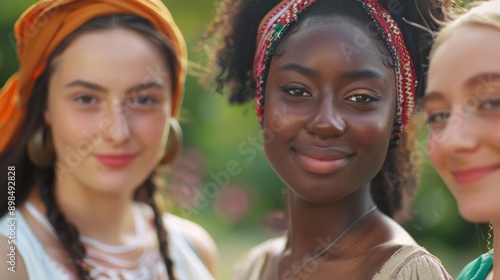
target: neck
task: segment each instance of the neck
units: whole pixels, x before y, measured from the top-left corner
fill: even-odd
[[[110,245],[116,245],[125,243],[128,238],[135,235],[135,227],[132,209],[133,203],[133,193],[106,193],[97,191],[89,187],[83,186],[78,182],[66,179],[62,182],[56,180],[54,186],[54,195],[60,210],[64,215],[67,221],[71,222],[79,230],[80,234]],[[40,198],[39,205],[43,205]],[[42,210],[46,207],[40,207]],[[37,195],[38,199],[41,196]]]
[[[289,197],[289,210],[291,218],[291,226],[287,248],[292,259],[298,258],[309,252],[316,253],[324,249],[344,233],[346,234],[337,242],[347,241],[349,233],[355,232],[355,227],[362,221],[357,219],[368,211],[375,205],[371,197],[370,191],[369,187],[364,187],[346,197],[342,200],[331,204],[314,204],[307,202],[296,196],[292,193]],[[353,228],[349,228],[352,224]]]

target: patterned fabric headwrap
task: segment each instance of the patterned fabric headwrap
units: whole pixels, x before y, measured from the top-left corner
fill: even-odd
[[[391,14],[380,5],[377,0],[356,0],[375,24],[386,46],[390,52],[393,60],[397,86],[397,107],[390,147],[394,147],[399,139],[403,128],[407,123],[413,111],[417,80],[416,74],[412,60],[404,41],[401,31]],[[257,37],[257,47],[253,65],[254,77],[256,84],[256,92],[255,99],[258,118],[262,125],[264,112],[264,88],[270,61],[279,42],[287,30],[291,23],[296,22],[302,12],[315,3],[323,0],[283,0],[263,18],[259,26]]]
[[[85,23],[94,18],[116,14],[130,14],[148,20],[155,29],[170,39],[173,50],[180,62],[175,68],[177,80],[173,81],[174,86],[172,100],[172,115],[178,116],[182,100],[187,62],[187,53],[185,41],[166,6],[159,0],[40,0],[23,13],[15,24],[14,31],[16,39],[19,64],[19,71],[11,77],[0,91],[0,154],[10,145],[16,142],[27,114],[27,106],[31,96],[36,79],[42,74],[46,67],[48,58],[59,44],[74,31]]]

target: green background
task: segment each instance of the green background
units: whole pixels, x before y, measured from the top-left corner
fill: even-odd
[[[217,279],[229,279],[233,263],[246,250],[268,238],[279,235],[283,224],[284,194],[284,185],[269,167],[262,150],[262,139],[251,102],[244,106],[229,106],[224,98],[200,87],[196,77],[205,61],[199,42],[200,38],[214,13],[216,4],[210,0],[164,0],[171,11],[188,44],[190,55],[190,73],[186,85],[186,93],[182,115],[182,125],[184,132],[184,150],[182,162],[166,177],[169,183],[164,195],[169,202],[169,210],[199,223],[212,235],[219,248],[219,271]],[[438,176],[429,165],[425,153],[425,125],[419,133],[422,165],[421,182],[411,212],[411,219],[403,222],[404,227],[413,235],[417,242],[439,257],[454,279],[462,267],[476,256],[486,251],[486,236],[487,226],[467,223],[458,214],[455,201]],[[0,85],[4,84],[7,78],[18,68],[12,30],[14,23],[19,16],[35,0],[0,0]]]

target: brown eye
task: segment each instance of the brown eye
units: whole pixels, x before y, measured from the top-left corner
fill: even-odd
[[[157,99],[155,97],[148,95],[141,95],[133,97],[129,100],[130,104],[134,106],[151,106],[156,104],[159,103]]]
[[[94,96],[85,94],[86,95],[80,95],[73,100],[79,104],[84,105],[92,105],[97,103],[97,99]]]
[[[446,123],[450,116],[450,113],[445,111],[441,111],[441,112],[432,113],[428,115],[427,123],[429,124],[431,128],[436,128],[443,127]]]
[[[375,94],[368,94],[365,93],[361,94],[354,94],[348,97],[347,98],[348,101],[350,101],[358,103],[368,103],[379,100],[380,99],[379,97],[374,95]]]
[[[281,90],[287,94],[294,96],[301,97],[310,97],[311,95],[305,88],[299,87],[294,87],[284,86],[286,87],[281,87]]]
[[[492,110],[499,109],[500,107],[500,98],[496,99],[494,99],[486,100],[484,101],[480,104],[479,109],[486,110]]]

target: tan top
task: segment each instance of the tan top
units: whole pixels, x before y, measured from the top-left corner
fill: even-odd
[[[406,280],[410,279],[415,280],[453,280],[443,267],[438,259],[423,248],[415,245],[405,245],[396,251],[392,256],[383,266],[381,270],[373,276],[372,280]],[[268,267],[277,265],[276,260],[278,259],[272,256],[283,251],[286,241],[286,237],[279,237],[267,241],[253,248],[239,260],[236,266],[236,271],[234,280],[261,280]]]

